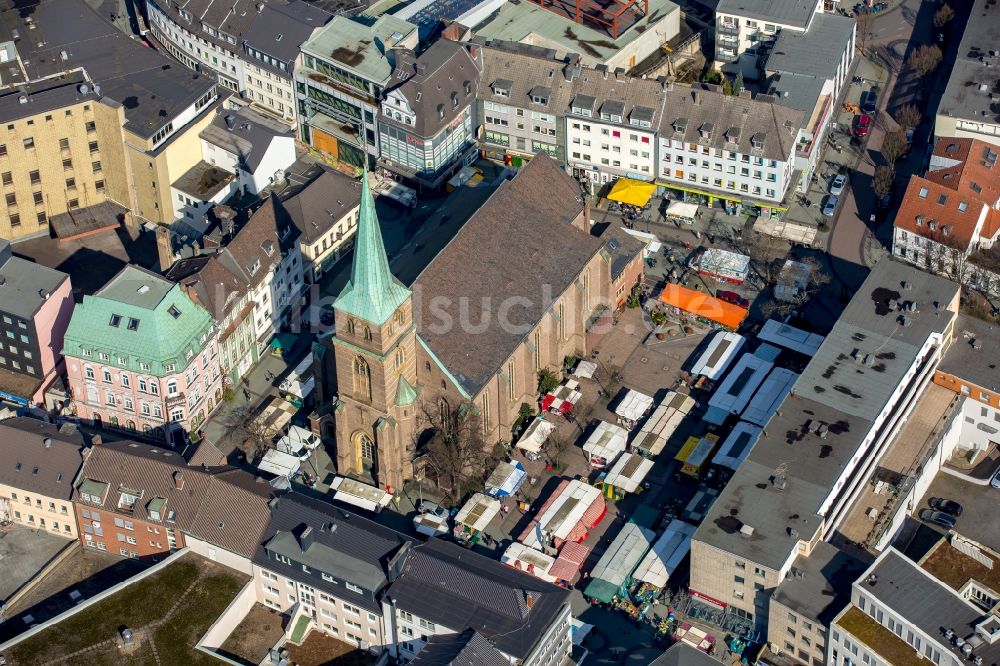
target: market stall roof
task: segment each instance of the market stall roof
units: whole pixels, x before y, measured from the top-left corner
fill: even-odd
[[[615,413],[623,418],[631,421],[635,421],[642,417],[645,412],[653,405],[653,399],[649,396],[629,388],[615,409]]]
[[[739,414],[746,406],[774,365],[754,354],[744,354],[713,393],[708,402],[709,408],[717,408],[731,414]]]
[[[590,361],[580,361],[573,373],[577,377],[589,379],[592,379],[598,368],[597,363]]]
[[[802,354],[811,357],[815,355],[824,339],[821,335],[810,333],[773,319],[765,322],[763,326],[757,335],[759,339]]]
[[[289,454],[273,449],[267,451],[258,465],[259,470],[280,476],[292,477],[299,470],[300,466],[300,462],[298,458]]]
[[[628,433],[623,427],[603,421],[599,421],[598,425],[581,448],[592,458],[601,458],[610,463],[619,454],[625,451],[627,444]]]
[[[629,522],[623,528],[590,573],[591,582],[584,591],[585,595],[608,604],[626,583],[651,546],[655,538],[655,532]]]
[[[392,498],[391,494],[377,487],[369,485],[353,479],[337,476],[334,480],[330,488],[334,500],[353,505],[376,513],[389,504]]]
[[[502,555],[501,562],[511,567],[528,573],[547,582],[554,583],[557,579],[550,574],[556,559],[548,555],[518,542],[513,542]]]
[[[664,588],[670,577],[682,560],[690,551],[692,537],[696,530],[694,526],[678,519],[674,519],[642,560],[632,576],[636,580],[648,583],[658,588]]]
[[[713,335],[708,345],[692,367],[691,374],[695,376],[704,376],[713,381],[719,379],[745,343],[745,338],[735,332],[719,331]]]
[[[659,300],[666,304],[715,322],[731,329],[737,329],[747,315],[748,311],[733,304],[721,300],[699,291],[675,284],[667,284],[661,292]]]
[[[653,461],[637,454],[627,453],[622,453],[615,462],[604,479],[604,483],[623,490],[628,493],[635,493],[653,467]]]
[[[499,513],[501,509],[501,502],[497,499],[477,492],[464,505],[455,516],[455,525],[464,525],[477,532],[481,532],[487,528],[492,521]]]
[[[716,454],[711,463],[737,471],[759,438],[762,432],[762,428],[744,421],[740,421],[729,434]]]
[[[580,570],[587,558],[590,552],[590,547],[582,543],[568,542],[560,549],[559,554],[549,572],[556,580],[572,581]]]
[[[667,217],[674,217],[694,219],[698,211],[698,205],[693,203],[688,203],[680,201],[672,201],[668,207],[666,213]]]
[[[526,472],[519,461],[500,462],[485,483],[485,489],[487,494],[499,497],[509,496],[516,492],[526,477]]]
[[[541,418],[537,418],[527,428],[518,442],[517,447],[531,453],[538,453],[541,449],[550,434],[556,429],[556,425]]]
[[[763,427],[778,409],[792,388],[799,375],[787,368],[774,368],[767,376],[742,413],[742,419],[759,426]]]
[[[655,192],[656,186],[652,183],[645,182],[628,178],[619,178],[615,183],[607,197],[608,199],[640,207],[645,206]]]
[[[652,456],[658,455],[663,449],[670,438],[695,404],[695,400],[686,394],[670,391],[660,403],[646,421],[632,442],[632,447],[641,450]]]
[[[556,541],[558,546],[565,541],[577,542],[586,538],[589,530],[600,522],[606,512],[606,505],[601,491],[595,487],[576,479],[562,481],[539,509],[535,519],[528,524],[518,540],[533,548],[542,549],[545,544],[541,541],[548,537]]]
[[[570,412],[575,405],[582,397],[582,393],[579,389],[579,383],[575,380],[569,379],[554,390],[548,393],[543,397],[541,405],[543,411],[551,411],[566,414]]]

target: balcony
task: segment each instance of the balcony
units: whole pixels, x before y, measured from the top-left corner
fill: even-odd
[[[727,35],[738,36],[740,32],[738,24],[732,23],[719,22],[716,26],[716,33],[719,35]]]
[[[183,391],[172,396],[168,396],[165,400],[165,404],[168,411],[173,407],[178,406],[186,406],[186,395]]]

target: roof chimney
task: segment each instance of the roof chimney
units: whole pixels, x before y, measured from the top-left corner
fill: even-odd
[[[46,436],[43,440],[43,444],[46,449],[51,448],[52,442],[51,438],[47,437]]]
[[[307,525],[299,532],[298,541],[301,551],[305,552],[310,548],[314,541],[314,532],[312,526]]]
[[[696,106],[700,104],[700,96],[698,91],[696,90],[692,90],[692,98],[693,102]]]
[[[184,476],[182,471],[178,470],[173,473],[173,477],[175,489],[179,490],[183,489],[184,485]]]

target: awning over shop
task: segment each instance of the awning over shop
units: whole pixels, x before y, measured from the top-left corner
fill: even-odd
[[[635,180],[628,178],[619,178],[614,185],[607,198],[611,200],[624,203],[635,206],[642,207],[646,205],[656,190],[656,186],[652,183]]]
[[[601,420],[596,428],[587,439],[582,448],[588,455],[591,465],[597,467],[603,467],[608,465],[621,453],[626,449],[628,435],[627,431],[617,425]]]
[[[666,217],[672,217],[690,219],[694,219],[698,209],[698,204],[679,201],[673,201],[668,207],[666,213]]]
[[[568,542],[561,549],[557,558],[552,566],[549,570],[549,574],[558,580],[572,581],[579,571],[586,560],[590,552],[590,547],[582,543]]]
[[[667,284],[660,295],[660,301],[666,304],[715,322],[731,329],[736,329],[747,316],[749,311],[701,292],[676,284]]]
[[[653,466],[653,461],[636,454],[628,453],[623,453],[618,458],[604,479],[605,484],[618,488],[628,493],[634,493],[638,490]]]

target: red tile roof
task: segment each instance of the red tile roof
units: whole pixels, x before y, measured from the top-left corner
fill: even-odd
[[[968,249],[976,233],[976,229],[984,204],[971,197],[962,197],[951,188],[923,177],[913,176],[909,182],[895,219],[895,227],[933,239],[943,244],[952,245],[963,250]]]
[[[960,195],[976,199],[991,207],[1000,200],[1000,169],[997,165],[997,147],[978,140],[942,138],[938,140],[933,153],[932,163],[955,163],[929,171],[924,175],[927,179],[955,191]]]

